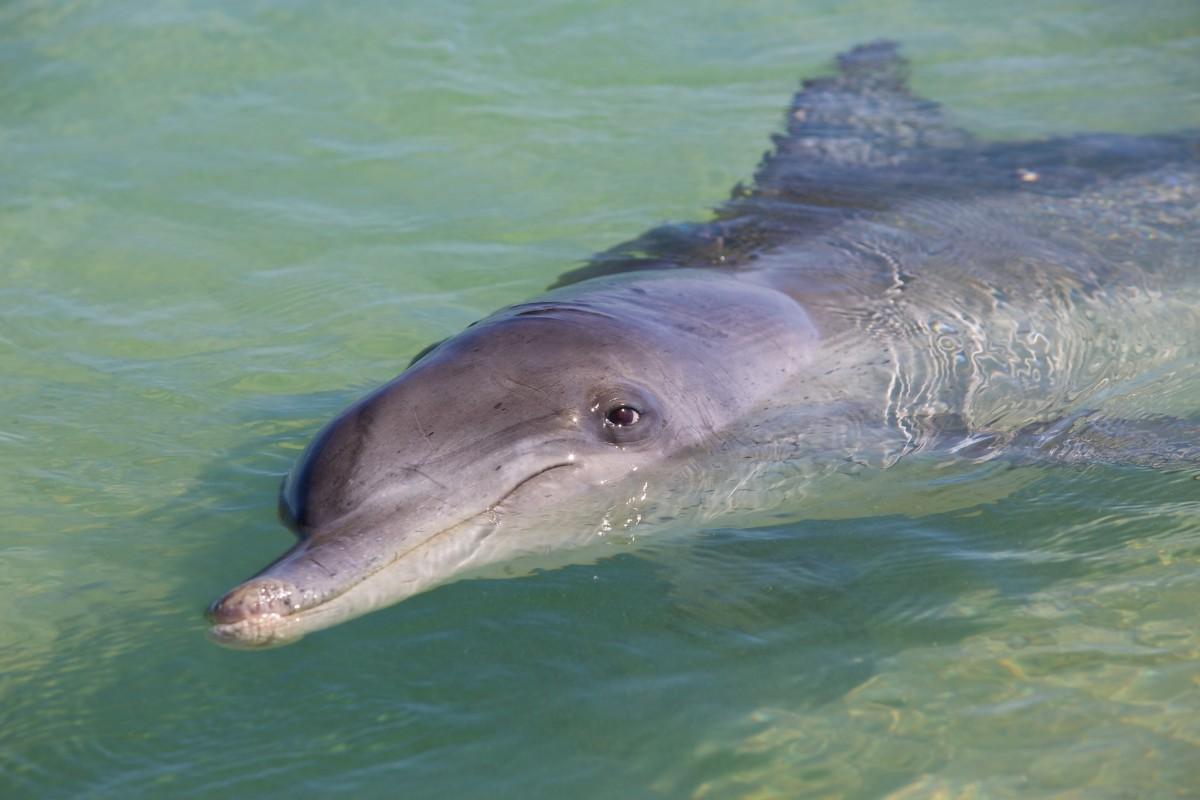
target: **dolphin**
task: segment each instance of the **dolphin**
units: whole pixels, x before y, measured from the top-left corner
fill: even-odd
[[[587,560],[603,541],[788,508],[802,514],[878,514],[889,484],[908,495],[902,468],[927,456],[976,468],[1013,454],[1052,461],[1196,462],[1199,426],[1171,415],[1167,435],[1148,435],[1145,420],[1127,429],[1103,408],[1119,407],[1123,392],[1186,371],[1200,356],[1200,135],[1193,132],[1157,136],[1083,135],[1013,143],[985,143],[949,123],[937,105],[909,91],[906,62],[892,42],[873,42],[840,55],[831,74],[804,82],[750,186],[738,186],[709,222],[657,227],[565,274],[545,295],[497,312],[422,353],[399,376],[356,402],[319,431],[282,485],[278,513],[299,539],[285,554],[209,606],[210,637],[235,648],[279,645],[450,581],[508,564]],[[873,487],[845,495],[846,486]]]

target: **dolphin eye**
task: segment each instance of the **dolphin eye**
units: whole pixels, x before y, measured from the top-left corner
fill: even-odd
[[[641,416],[641,412],[631,406],[625,405],[620,405],[613,408],[608,411],[605,418],[608,424],[618,427],[628,427],[637,423]]]

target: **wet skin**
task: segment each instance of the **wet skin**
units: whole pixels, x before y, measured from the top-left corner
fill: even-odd
[[[276,644],[427,588],[480,562],[504,560],[545,548],[548,544],[506,523],[525,504],[566,515],[582,494],[618,503],[628,477],[649,474],[712,439],[804,367],[817,334],[802,308],[784,294],[728,277],[680,273],[617,281],[593,281],[586,291],[565,290],[494,315],[431,351],[397,379],[360,401],[320,432],[282,488],[280,513],[302,538],[287,554],[214,604],[209,613],[217,640],[242,645]],[[733,322],[747,312],[752,323]]]
[[[684,523],[758,501],[762,485],[813,513],[829,496],[820,479],[861,469],[881,471],[929,451],[980,461],[1030,445],[1041,455],[1102,453],[1087,446],[1075,415],[1090,415],[1109,386],[1200,357],[1200,294],[1196,290],[1200,193],[1197,136],[1130,137],[1094,136],[990,146],[947,124],[934,105],[908,93],[903,64],[890,45],[876,43],[840,57],[838,74],[807,83],[791,105],[788,131],[764,159],[751,189],[739,190],[710,223],[658,228],[568,274],[545,296],[498,312],[427,352],[400,376],[350,407],[318,433],[281,488],[280,514],[299,539],[287,553],[210,606],[211,637],[234,647],[279,645],[451,580],[523,558],[584,550],[615,527],[640,525],[647,514]],[[1136,349],[1123,344],[1130,330],[1140,331]]]

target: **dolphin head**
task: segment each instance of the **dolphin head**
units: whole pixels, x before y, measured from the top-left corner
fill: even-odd
[[[581,546],[604,530],[605,514],[640,486],[716,438],[805,362],[815,333],[801,307],[782,294],[729,279],[680,275],[557,293],[499,312],[434,348],[395,379],[354,404],[319,432],[284,482],[279,499],[280,516],[300,540],[283,556],[212,604],[208,612],[211,636],[220,643],[247,647],[276,645],[388,604],[482,566],[548,550]]]

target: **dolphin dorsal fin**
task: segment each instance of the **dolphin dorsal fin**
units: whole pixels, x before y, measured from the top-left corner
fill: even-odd
[[[797,181],[828,180],[830,176],[852,171],[897,168],[930,149],[961,148],[974,144],[968,132],[947,123],[937,103],[912,94],[908,82],[909,67],[895,42],[879,41],[858,46],[836,57],[836,74],[805,80],[789,106],[786,133],[773,136],[774,150],[766,153],[755,176],[755,185],[763,189],[787,187]]]
[[[553,289],[591,278],[625,272],[667,269],[683,266],[714,266],[737,269],[784,237],[824,230],[853,214],[886,205],[895,188],[911,182],[916,164],[921,181],[928,177],[931,150],[962,152],[975,142],[970,134],[946,123],[936,103],[913,95],[908,86],[908,65],[894,42],[881,41],[858,46],[836,57],[835,74],[805,80],[789,106],[786,132],[773,136],[774,148],[763,155],[751,186],[737,185],[726,203],[716,210],[716,218],[707,223],[662,225],[594,256],[586,264],[559,277]]]

